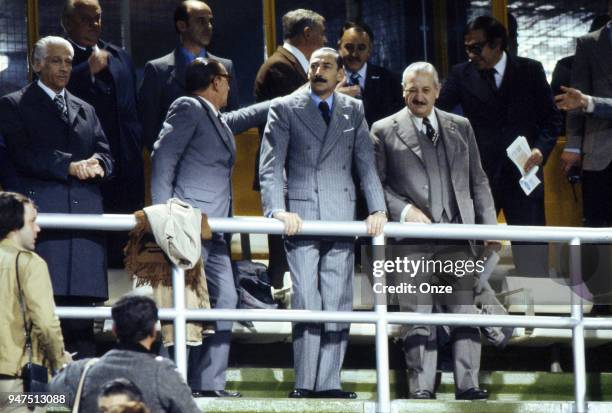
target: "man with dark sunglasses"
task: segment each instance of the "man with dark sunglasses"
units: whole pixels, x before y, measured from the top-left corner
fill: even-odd
[[[506,148],[519,136],[525,136],[532,151],[524,166],[525,172],[539,165],[538,177],[543,181],[543,165],[555,145],[560,125],[560,116],[554,104],[551,90],[540,62],[527,58],[515,56],[508,52],[508,33],[500,22],[489,16],[480,16],[468,23],[464,33],[464,44],[468,61],[454,66],[442,89],[437,106],[444,110],[451,110],[460,105],[464,114],[473,126],[484,169],[488,176],[497,212],[503,210],[507,223],[513,225],[545,225],[544,206],[544,185],[539,185],[529,196],[524,193],[519,184],[521,174],[506,154]],[[545,260],[534,260],[513,250],[518,273],[528,272],[530,276],[545,271]]]

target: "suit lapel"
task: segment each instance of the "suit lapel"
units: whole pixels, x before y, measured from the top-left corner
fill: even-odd
[[[410,116],[407,108],[404,108],[395,116],[393,124],[395,133],[400,140],[410,149],[421,162],[423,162],[423,158],[418,140],[418,132]]]
[[[103,42],[101,42],[102,48],[110,53],[109,63],[108,67],[111,74],[116,92],[118,89],[119,85],[117,85],[117,79],[120,79],[120,72],[121,68],[119,64],[117,52]]]
[[[318,109],[315,105],[310,96],[308,88],[297,95],[297,101],[295,107],[296,108],[295,112],[297,116],[311,132],[315,137],[318,140],[322,143],[325,138],[327,127]]]
[[[439,126],[439,132],[445,148],[447,161],[450,168],[451,174],[455,169],[454,163],[456,159],[457,145],[460,139],[456,125],[449,117],[439,110],[435,109]]]
[[[173,55],[174,59],[174,67],[171,73],[171,75],[178,84],[184,89],[185,87],[185,76],[187,63],[184,58],[179,46],[175,50]]]
[[[478,71],[473,64],[468,64],[466,68],[466,90],[473,95],[482,102],[486,103],[490,101],[494,98],[494,92],[489,85],[482,77]]]
[[[304,82],[307,82],[307,75],[302,66],[294,55],[288,51],[288,50],[281,46],[280,45],[277,49],[277,50],[294,68],[300,75],[304,80]]]
[[[66,89],[66,97],[68,109],[68,112],[69,124],[71,128],[74,128],[75,121],[79,112],[81,109],[81,104],[77,101],[74,98],[71,94],[70,95]]]
[[[348,123],[344,120],[350,118],[350,112],[346,113],[348,108],[350,111],[350,107],[346,106],[342,98],[336,93],[334,93],[334,99],[330,123],[327,128],[322,148],[319,156],[319,160],[322,160],[330,151],[343,134],[343,126],[348,125]]]
[[[227,148],[233,158],[235,155],[236,149],[233,137],[229,128],[220,121],[212,112],[210,108],[206,102],[202,100],[199,96],[194,96],[199,102],[201,106],[206,113],[221,139],[221,140]]]
[[[594,53],[596,57],[595,61],[597,61],[608,80],[612,83],[612,45],[609,38],[609,28],[605,27],[600,30],[597,42],[596,41]]]
[[[379,94],[380,80],[380,74],[375,66],[368,63],[366,71],[365,83],[365,87],[363,93],[366,96],[375,96]]]

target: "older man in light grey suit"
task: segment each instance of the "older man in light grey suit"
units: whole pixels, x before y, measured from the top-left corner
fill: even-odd
[[[340,57],[334,49],[320,48],[311,55],[309,70],[309,86],[274,102],[271,106],[261,148],[260,175],[264,213],[285,222],[285,246],[293,284],[292,309],[350,311],[352,307],[353,239],[332,238],[320,239],[293,237],[301,228],[301,220],[347,221],[355,219],[355,185],[351,173],[352,166],[356,166],[371,215],[366,220],[369,233],[373,235],[381,233],[386,220],[386,211],[382,189],[374,165],[373,147],[369,139],[361,101],[334,92],[334,88],[343,76]],[[293,398],[316,397],[343,398],[356,398],[356,393],[341,391],[340,372],[347,344],[349,325],[345,323],[295,323],[293,329],[294,366],[296,371],[295,389],[288,396]]]
[[[573,113],[569,113],[567,119],[567,143],[561,158],[566,171],[573,166],[582,164],[583,196],[583,213],[585,226],[596,227],[607,227],[612,225],[612,155],[612,120]],[[612,21],[602,28],[578,38],[572,72],[571,86],[586,94],[603,98],[612,98]],[[608,0],[608,12],[612,18],[612,0]]]
[[[375,146],[377,168],[383,186],[391,220],[408,223],[435,223],[496,224],[495,209],[487,177],[482,168],[479,152],[471,125],[468,119],[433,108],[440,90],[437,72],[430,63],[418,62],[407,67],[403,75],[404,96],[407,107],[391,116],[374,123],[371,130]],[[433,398],[437,356],[435,327],[416,325],[404,329],[404,347],[409,374],[409,384],[412,398],[425,399]],[[452,329],[454,369],[457,399],[484,399],[489,395],[478,386],[481,344],[478,328],[461,327]],[[477,310],[473,303],[473,279],[466,278],[468,285],[457,284],[463,289],[454,291],[455,297],[445,305],[446,312],[476,314]],[[402,311],[431,312],[436,300],[429,295],[398,294]],[[443,258],[465,259],[464,252],[472,249],[466,244],[453,256]],[[423,245],[414,245],[407,250],[416,253],[416,259],[421,258]],[[425,250],[435,255],[439,249],[426,243]],[[424,277],[430,277],[434,274],[417,274]]]
[[[222,114],[218,111],[226,105],[230,81],[230,76],[224,66],[214,59],[197,58],[188,67],[186,73],[186,88],[192,96],[178,98],[170,107],[152,155],[152,199],[154,204],[165,203],[171,196],[182,199],[211,217],[231,217],[232,192],[231,187],[231,175],[236,156],[236,147],[233,135],[265,122],[269,103],[265,102],[235,111]],[[224,391],[229,351],[232,322],[217,322],[216,334],[204,340],[203,345],[190,350],[188,380],[195,395],[218,397],[239,396],[237,392]],[[203,242],[202,253],[213,308],[235,308],[238,300],[227,245],[221,233],[214,233],[212,240]]]

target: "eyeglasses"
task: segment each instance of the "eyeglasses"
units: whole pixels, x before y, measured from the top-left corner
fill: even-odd
[[[227,79],[228,83],[232,82],[231,81],[231,75],[226,73],[221,73],[223,74],[218,74],[215,76],[223,77]]]
[[[482,42],[475,43],[468,45],[464,45],[465,50],[467,54],[471,53],[477,55],[481,55],[482,52],[484,47],[487,43],[488,42],[484,41]]]

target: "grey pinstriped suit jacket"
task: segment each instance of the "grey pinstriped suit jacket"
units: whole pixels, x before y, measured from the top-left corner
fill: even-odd
[[[373,146],[369,136],[361,101],[335,92],[330,125],[327,127],[318,109],[312,100],[309,89],[301,89],[287,96],[274,100],[271,105],[261,147],[260,174],[264,212],[267,216],[279,209],[297,213],[305,220],[355,220],[356,189],[350,172],[354,163],[362,185],[369,211],[386,210],[382,187],[375,168]],[[285,175],[287,190],[285,195]]]
[[[233,133],[238,133],[263,123],[266,117],[269,102],[264,102],[231,112],[222,113],[222,117],[232,131],[227,130],[204,101],[199,98],[189,97],[181,97],[174,101],[169,110],[158,139],[154,146],[151,188],[153,204],[164,203],[171,197],[177,197],[212,217],[226,217],[231,214],[231,176],[236,154],[236,148]]]

